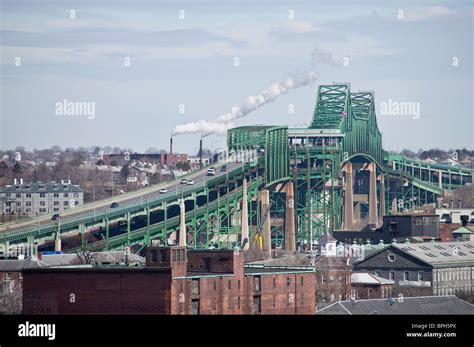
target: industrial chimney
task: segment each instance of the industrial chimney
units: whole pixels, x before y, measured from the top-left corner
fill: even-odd
[[[200,166],[201,170],[203,168],[202,153],[202,145],[203,141],[201,137],[200,141],[199,152]]]
[[[172,161],[173,155],[173,139],[174,138],[170,137],[170,147],[168,157],[167,163],[170,167],[172,165],[173,159]]]

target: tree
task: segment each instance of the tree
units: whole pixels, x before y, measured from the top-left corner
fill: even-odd
[[[77,167],[81,165],[87,158],[87,152],[84,147],[83,149],[82,147],[73,152],[73,160],[71,161],[71,165]]]
[[[17,175],[22,173],[22,168],[19,162],[15,162],[14,166],[13,167],[13,172],[16,176]]]
[[[130,174],[130,170],[131,172],[129,164],[124,164],[121,170],[121,175],[125,178],[127,178]]]
[[[179,170],[185,171],[189,171],[191,168],[189,162],[186,161],[176,162],[176,168]]]

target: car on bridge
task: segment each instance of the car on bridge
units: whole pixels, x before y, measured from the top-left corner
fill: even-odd
[[[227,166],[225,163],[221,168],[221,172],[226,172],[227,170]]]
[[[207,172],[207,176],[214,176],[215,174],[215,168],[209,168]]]
[[[110,206],[110,208],[115,208],[119,206],[120,205],[116,202],[113,202]]]
[[[54,213],[51,219],[52,220],[58,221],[60,220],[60,216],[57,212],[55,215]]]
[[[184,179],[181,179],[180,183],[183,184],[187,184],[188,180],[187,182],[187,179],[183,178]]]
[[[194,181],[192,180],[188,180],[186,184],[189,185],[194,185]]]
[[[160,189],[160,194],[166,194],[168,191],[169,190],[165,188],[161,188],[163,189]]]

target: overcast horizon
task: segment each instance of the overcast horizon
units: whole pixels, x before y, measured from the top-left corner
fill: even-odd
[[[384,150],[474,149],[474,114],[472,74],[473,12],[472,1],[399,1],[391,3],[367,0],[364,4],[345,1],[264,1],[257,4],[247,1],[231,1],[224,4],[216,1],[133,1],[21,1],[3,0],[1,4],[1,81],[0,150],[10,150],[23,145],[27,150],[48,148],[58,144],[61,148],[101,146],[129,148],[139,152],[151,147],[168,150],[170,136],[176,125],[201,120],[213,121],[272,83],[303,72],[311,65],[311,55],[315,48],[330,54],[335,64],[320,62],[316,65],[317,79],[312,83],[292,90],[235,122],[235,126],[263,124],[298,126],[311,122],[318,85],[335,82],[350,82],[352,91],[374,90],[378,126],[383,135]],[[199,133],[174,136],[174,152],[196,153],[200,137]],[[94,113],[69,115],[61,109],[66,102],[91,103]],[[216,149],[225,145],[225,136],[212,135],[204,139],[204,147]],[[389,106],[400,103],[413,105],[413,114],[397,115]]]

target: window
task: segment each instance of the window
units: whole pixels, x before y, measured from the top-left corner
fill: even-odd
[[[376,271],[374,272],[375,276],[381,277],[380,276],[380,271]]]
[[[54,201],[53,204],[54,206],[58,206],[59,205],[59,201]]]
[[[26,201],[26,206],[31,206],[31,204],[32,206],[31,201]]]
[[[157,252],[156,250],[152,250],[151,253],[151,261],[152,263],[156,263],[157,261]]]
[[[16,202],[16,206],[21,206],[21,202]]]
[[[17,193],[16,196],[16,198],[21,198],[21,194],[19,193]]]
[[[229,278],[228,284],[228,288],[230,291],[231,287],[231,281]]]
[[[241,305],[240,300],[240,296],[238,296],[237,301],[237,305],[239,310]]]
[[[418,272],[418,281],[423,281],[423,272],[419,271],[421,272]]]
[[[408,281],[409,279],[409,272],[407,271],[404,272],[404,277],[403,277],[405,281]]]
[[[58,198],[59,197],[59,193],[55,193],[54,192],[53,197]]]
[[[238,281],[238,288],[240,291],[240,278]]]
[[[69,193],[64,193],[63,196],[65,197],[69,197]]]
[[[63,204],[64,206],[68,206],[68,201],[64,201]]]
[[[177,254],[176,250],[172,250],[172,262],[177,262],[177,256],[176,252]]]
[[[273,295],[272,307],[275,308],[276,306],[276,297],[277,296]]]
[[[216,290],[217,290],[217,285],[216,280],[214,280],[213,285],[213,289]]]
[[[40,193],[40,198],[45,198],[45,193]]]
[[[31,198],[31,193],[26,193],[26,198]]]
[[[165,263],[166,261],[166,254],[164,250],[163,250],[161,251],[160,252],[160,263]]]
[[[192,300],[192,314],[195,315],[199,315],[199,300]]]
[[[301,277],[301,286],[305,285],[304,284],[304,277]]]
[[[199,295],[199,279],[193,279],[192,282],[192,295]]]
[[[291,284],[291,278],[289,277],[287,277],[287,286],[290,286]]]
[[[45,201],[40,201],[40,206],[45,206]]]
[[[276,279],[274,275],[273,277],[273,288],[277,287],[276,286]]]
[[[254,279],[254,291],[260,291],[260,276],[255,276]]]
[[[396,256],[393,254],[389,254],[387,258],[390,262],[394,262],[396,260]]]
[[[390,271],[389,274],[389,280],[394,280],[395,276],[395,275],[394,271]]]

